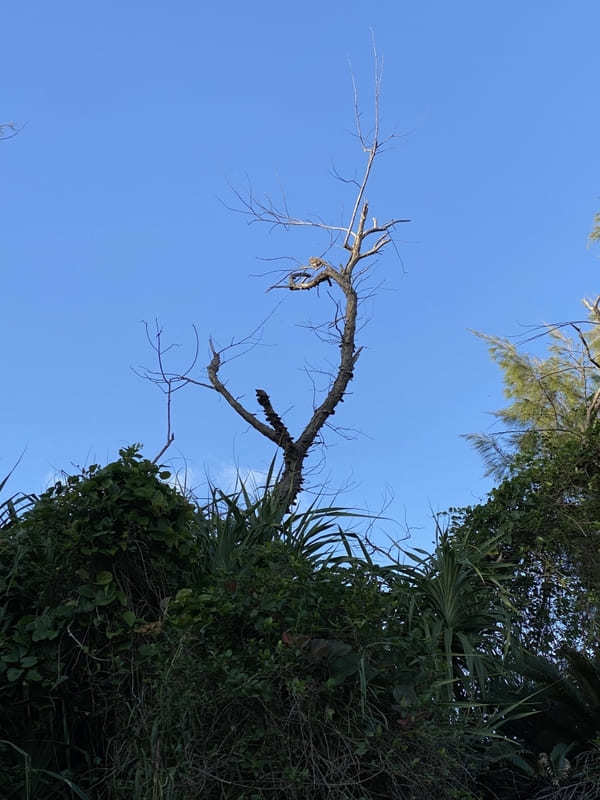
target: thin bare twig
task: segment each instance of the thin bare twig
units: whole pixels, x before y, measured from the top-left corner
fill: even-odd
[[[0,141],[4,141],[13,138],[18,135],[18,134],[23,127],[19,128],[12,121],[7,123],[0,123]]]

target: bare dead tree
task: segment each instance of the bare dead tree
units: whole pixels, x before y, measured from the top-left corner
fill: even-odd
[[[170,421],[172,392],[188,383],[215,390],[243,420],[282,451],[283,468],[274,490],[276,498],[284,512],[293,504],[302,488],[304,467],[309,452],[318,440],[323,428],[344,399],[362,349],[356,342],[359,296],[356,285],[368,269],[368,263],[392,242],[392,231],[397,224],[410,221],[406,219],[394,219],[379,223],[375,217],[370,217],[366,193],[375,160],[392,136],[382,138],[380,131],[380,109],[382,66],[374,48],[375,74],[373,125],[370,134],[363,133],[356,83],[353,79],[356,134],[366,160],[361,180],[344,180],[356,187],[352,208],[346,225],[335,225],[316,218],[298,218],[289,213],[285,199],[281,208],[268,199],[257,199],[249,186],[247,193],[235,192],[241,207],[234,209],[248,216],[251,222],[264,222],[283,229],[298,228],[318,229],[330,235],[332,245],[339,242],[346,261],[336,266],[321,255],[310,257],[307,263],[282,274],[282,278],[268,289],[298,292],[311,292],[325,286],[332,292],[337,289],[338,297],[334,298],[335,312],[328,325],[339,348],[339,359],[322,402],[313,405],[312,412],[299,435],[294,436],[274,406],[267,390],[263,388],[255,389],[256,399],[264,415],[265,422],[243,404],[228,388],[221,377],[226,351],[255,341],[256,331],[242,341],[233,341],[225,348],[217,349],[212,338],[208,339],[212,358],[206,368],[207,380],[195,380],[190,374],[192,367],[180,374],[165,371],[158,327],[154,348],[158,356],[159,369],[145,372],[145,377],[161,386],[169,400],[167,441],[157,458],[161,456],[173,440]],[[196,354],[199,349],[196,328]]]

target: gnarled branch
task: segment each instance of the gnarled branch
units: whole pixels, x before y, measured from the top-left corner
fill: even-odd
[[[362,180],[345,183],[357,187],[347,225],[333,225],[315,218],[303,219],[290,215],[284,198],[283,208],[279,208],[268,198],[259,201],[249,188],[247,195],[235,192],[242,207],[236,210],[250,217],[252,222],[264,222],[287,229],[293,227],[315,228],[325,231],[332,239],[331,246],[338,237],[345,262],[336,266],[321,255],[309,258],[308,262],[282,274],[282,279],[267,289],[299,292],[317,290],[325,283],[331,292],[339,295],[334,297],[335,315],[330,327],[339,347],[339,359],[323,401],[313,407],[311,415],[299,434],[294,438],[265,389],[256,389],[256,399],[266,419],[265,423],[232,394],[220,377],[224,353],[229,348],[217,349],[210,338],[211,359],[206,369],[208,382],[192,379],[188,372],[181,375],[164,373],[161,360],[158,375],[169,386],[179,386],[188,383],[205,386],[216,391],[243,420],[282,451],[284,467],[274,490],[283,515],[295,501],[302,488],[304,463],[312,447],[319,439],[322,429],[344,399],[362,348],[356,344],[357,320],[359,301],[357,284],[366,267],[357,270],[358,264],[376,256],[391,242],[394,226],[410,220],[397,218],[381,224],[373,217],[371,226],[367,224],[369,205],[365,196],[375,160],[387,140],[380,140],[379,110],[381,79],[381,64],[375,52],[375,104],[373,133],[369,139],[362,132],[355,82],[355,112],[358,139],[367,158]]]

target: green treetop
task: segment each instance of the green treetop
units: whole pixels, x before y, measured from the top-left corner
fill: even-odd
[[[539,338],[547,333],[550,339],[547,355],[541,357],[522,351],[510,340],[476,332],[488,345],[491,357],[503,369],[504,393],[509,401],[507,406],[492,413],[501,422],[501,430],[491,434],[468,434],[466,438],[471,441],[486,461],[489,474],[503,475],[512,461],[514,452],[530,447],[534,442],[539,442],[539,435],[551,434],[551,438],[566,436],[581,438],[597,419],[600,408],[600,312],[597,301],[582,300],[588,312],[588,320],[544,326],[544,332],[532,338]]]

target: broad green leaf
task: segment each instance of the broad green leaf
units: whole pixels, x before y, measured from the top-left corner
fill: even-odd
[[[95,584],[100,585],[107,585],[113,581],[113,576],[111,572],[105,571],[100,571],[96,576]]]
[[[121,616],[127,625],[131,627],[135,624],[137,618],[134,612],[127,610]]]

